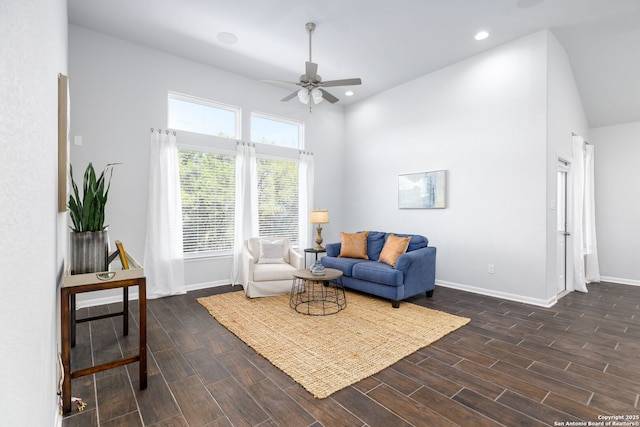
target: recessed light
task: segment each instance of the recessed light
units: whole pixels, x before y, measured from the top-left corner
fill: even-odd
[[[235,34],[228,32],[221,32],[217,34],[217,40],[225,44],[234,44],[238,42],[238,38]]]
[[[485,31],[479,31],[474,37],[474,39],[479,41],[482,40],[487,39],[485,38],[489,37],[489,33]]]
[[[350,90],[348,91],[346,91],[345,94],[347,96],[353,96],[354,94],[354,92]]]

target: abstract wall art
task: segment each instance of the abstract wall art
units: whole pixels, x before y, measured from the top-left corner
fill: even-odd
[[[421,209],[446,208],[446,170],[435,171],[398,175],[398,207],[401,209]]]

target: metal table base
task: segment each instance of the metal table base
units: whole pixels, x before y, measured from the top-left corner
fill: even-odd
[[[345,290],[342,284],[342,271],[331,269],[326,269],[325,274],[320,276],[314,275],[308,270],[299,270],[295,272],[290,297],[289,305],[299,313],[307,315],[318,316],[328,315],[337,313],[345,308],[347,304]]]

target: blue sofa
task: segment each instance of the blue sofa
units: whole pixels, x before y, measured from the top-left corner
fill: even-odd
[[[391,300],[393,308],[398,308],[401,300],[417,295],[424,292],[428,298],[432,297],[435,284],[436,248],[428,245],[428,239],[420,235],[402,234],[392,233],[399,237],[411,237],[407,251],[398,258],[394,267],[379,261],[379,256],[390,233],[370,231],[367,238],[367,255],[369,259],[342,258],[338,256],[341,249],[341,243],[331,243],[326,245],[327,255],[321,258],[321,262],[325,267],[337,269],[343,272],[342,282],[345,287]]]

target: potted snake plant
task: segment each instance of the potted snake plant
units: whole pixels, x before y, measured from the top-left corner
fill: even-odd
[[[104,271],[108,270],[108,250],[109,244],[107,230],[105,223],[105,208],[107,201],[114,164],[108,164],[99,176],[97,177],[93,166],[90,162],[85,170],[81,194],[73,176],[73,170],[70,164],[70,174],[72,189],[72,194],[70,194],[68,206],[70,215],[72,221],[70,238],[71,258],[70,262],[71,274],[78,274]]]

